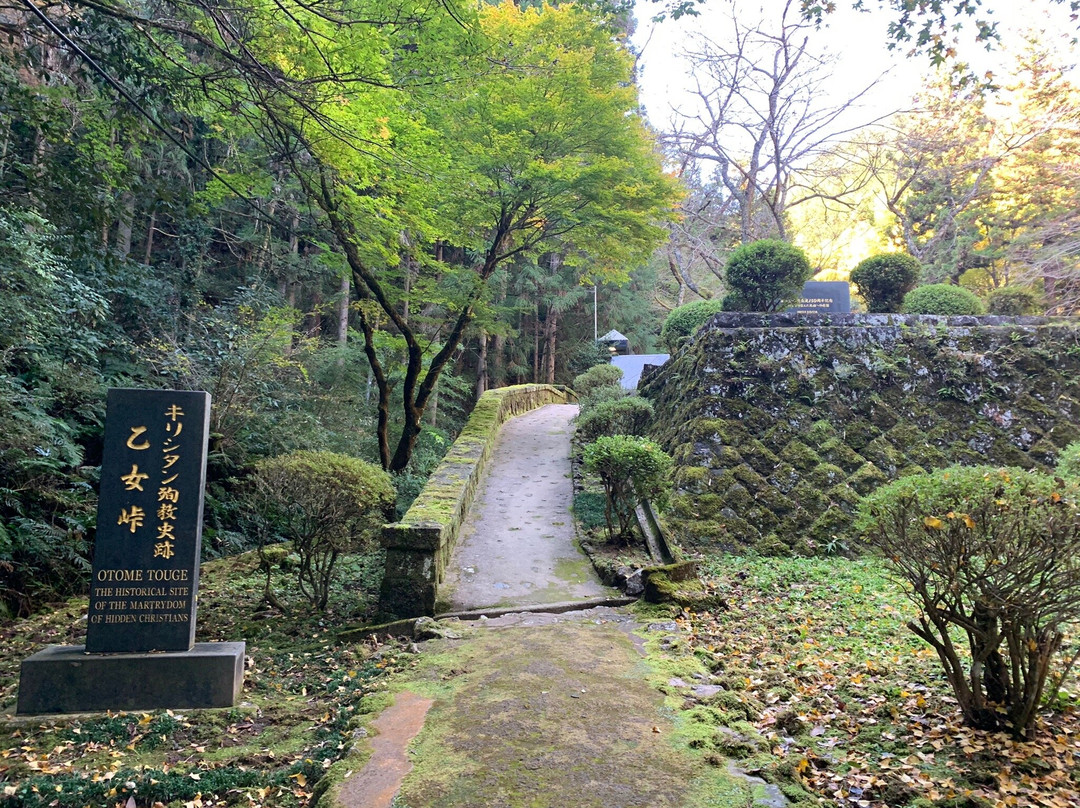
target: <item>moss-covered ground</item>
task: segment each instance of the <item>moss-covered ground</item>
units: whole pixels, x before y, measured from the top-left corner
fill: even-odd
[[[426,643],[419,666],[395,680],[395,686],[436,699],[412,751],[413,766],[395,805],[412,808],[461,808],[465,806],[524,808],[673,806],[726,808],[747,805],[753,789],[690,745],[683,721],[652,683],[664,674],[639,652],[630,633],[634,618],[613,610],[593,610],[572,615],[509,619],[454,627],[464,638]]]
[[[254,553],[203,564],[197,641],[246,640],[248,660],[243,691],[236,708],[217,710],[96,714],[50,717],[12,717],[20,661],[48,644],[81,644],[85,635],[86,599],[75,599],[37,616],[0,625],[0,701],[6,712],[0,719],[0,805],[6,808],[135,806],[139,808],[234,805],[291,808],[312,805],[332,765],[351,750],[357,732],[385,702],[383,694],[387,675],[408,665],[411,658],[400,645],[335,643],[337,626],[364,619],[372,609],[373,576],[381,560],[376,557],[345,557],[328,611],[321,615],[307,609],[288,572],[275,571],[275,595],[291,609],[289,615],[262,605],[264,578]]]
[[[407,644],[337,643],[337,628],[365,617],[364,564],[350,562],[327,615],[305,615],[282,573],[277,594],[295,610],[286,616],[259,605],[262,581],[254,558],[242,557],[205,565],[199,639],[246,639],[251,658],[241,702],[235,709],[6,719],[0,722],[0,805],[69,808],[135,806],[314,806],[327,783],[362,765],[367,745],[362,728],[403,689],[437,699],[411,752],[415,766],[398,800],[399,806],[636,805],[746,806],[749,786],[727,777],[727,760],[780,786],[794,804],[912,808],[1080,805],[1080,715],[1068,696],[1042,713],[1035,738],[1030,744],[963,728],[936,658],[903,627],[913,608],[870,559],[787,559],[717,556],[700,560],[706,588],[723,593],[728,609],[691,612],[664,606],[621,616],[549,623],[533,617],[496,629],[462,625],[463,640],[422,644],[419,655]],[[80,642],[86,601],[72,600],[43,615],[0,626],[0,679],[5,705],[12,705],[20,660],[49,642]],[[636,645],[626,621],[647,627]]]

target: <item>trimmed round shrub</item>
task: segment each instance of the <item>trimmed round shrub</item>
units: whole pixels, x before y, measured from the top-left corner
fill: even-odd
[[[987,309],[990,314],[1008,316],[1020,316],[1036,314],[1039,308],[1037,296],[1031,290],[1018,287],[1003,287],[991,291],[987,297]]]
[[[1068,478],[1074,481],[1080,482],[1080,441],[1075,441],[1062,450],[1058,458],[1056,469],[1057,473],[1063,477]]]
[[[373,550],[380,527],[392,517],[396,494],[389,475],[378,467],[359,459],[331,452],[299,451],[257,462],[245,496],[252,525],[260,532],[260,545],[278,537],[290,541],[299,560],[296,569],[299,588],[312,605],[321,611],[326,609],[335,564],[340,554]]]
[[[623,374],[621,369],[609,363],[594,365],[584,372],[575,377],[572,383],[572,389],[580,396],[587,396],[598,388],[612,386],[619,387]]]
[[[781,240],[765,239],[741,246],[732,253],[725,268],[725,279],[729,291],[723,301],[724,311],[775,312],[788,308],[797,302],[804,284],[813,274],[809,261],[801,249]]]
[[[723,302],[715,299],[708,299],[695,301],[673,309],[666,317],[661,329],[660,338],[661,342],[673,353],[706,322],[715,314],[723,310]]]
[[[645,438],[622,435],[599,438],[584,449],[584,466],[586,470],[599,476],[604,486],[606,496],[605,517],[610,540],[617,536],[628,538],[632,535],[635,508],[641,500],[652,500],[661,507],[666,503],[671,487],[670,477],[673,460],[657,444]],[[616,521],[618,525],[617,534],[615,528]]]
[[[1046,475],[1010,468],[952,466],[935,472],[901,478],[881,487],[860,502],[855,525],[906,590],[918,613],[908,627],[936,651],[967,725],[987,731],[1009,731],[1015,738],[1029,738],[1040,707],[1051,661],[1062,647],[1066,627],[1080,619],[1080,505],[1077,486]],[[956,643],[957,633],[966,635],[966,642]]]
[[[857,285],[859,294],[866,303],[868,313],[885,313],[898,312],[903,304],[905,295],[914,288],[921,274],[921,264],[913,257],[904,253],[886,253],[872,256],[859,263],[851,273],[850,278],[851,282]]]
[[[968,290],[954,285],[941,283],[917,287],[904,296],[902,311],[911,314],[942,315],[980,315],[984,313],[983,304],[975,294]]]
[[[611,402],[619,401],[632,394],[620,385],[612,385],[596,387],[589,393],[578,397],[579,413],[579,418],[589,413],[598,407]]]
[[[603,402],[579,415],[576,421],[576,431],[584,442],[591,442],[600,437],[619,434],[626,435],[643,435],[654,414],[653,406],[648,400],[636,395],[628,395],[622,398]]]

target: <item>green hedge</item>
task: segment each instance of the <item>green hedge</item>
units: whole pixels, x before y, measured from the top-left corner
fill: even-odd
[[[981,315],[986,312],[980,299],[973,293],[965,288],[948,284],[932,284],[915,288],[905,296],[903,302],[903,312],[911,314],[936,315]]]
[[[723,301],[711,299],[695,301],[673,309],[666,317],[662,326],[660,336],[661,342],[673,353],[706,322],[715,314],[723,310]]]

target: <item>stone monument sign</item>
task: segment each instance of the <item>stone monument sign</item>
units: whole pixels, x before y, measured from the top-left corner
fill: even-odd
[[[851,312],[850,296],[850,287],[848,283],[843,281],[809,281],[804,284],[800,299],[788,313],[846,314]]]
[[[109,390],[88,623],[86,652],[122,652],[187,651],[193,648],[205,479],[207,437],[209,430],[209,395],[202,392],[123,390]]]
[[[83,710],[230,706],[238,693],[243,673],[244,643],[194,643],[210,406],[210,396],[204,392],[113,389],[108,392],[104,446],[85,646],[51,646],[22,662],[18,707],[20,713],[70,712]]]

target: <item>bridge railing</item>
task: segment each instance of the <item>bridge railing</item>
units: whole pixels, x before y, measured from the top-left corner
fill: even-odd
[[[493,450],[500,427],[509,418],[548,404],[563,404],[574,400],[574,394],[561,386],[527,384],[489,390],[481,396],[463,430],[400,522],[385,525],[380,538],[386,551],[385,571],[380,596],[380,612],[402,618],[434,614],[447,563]]]

